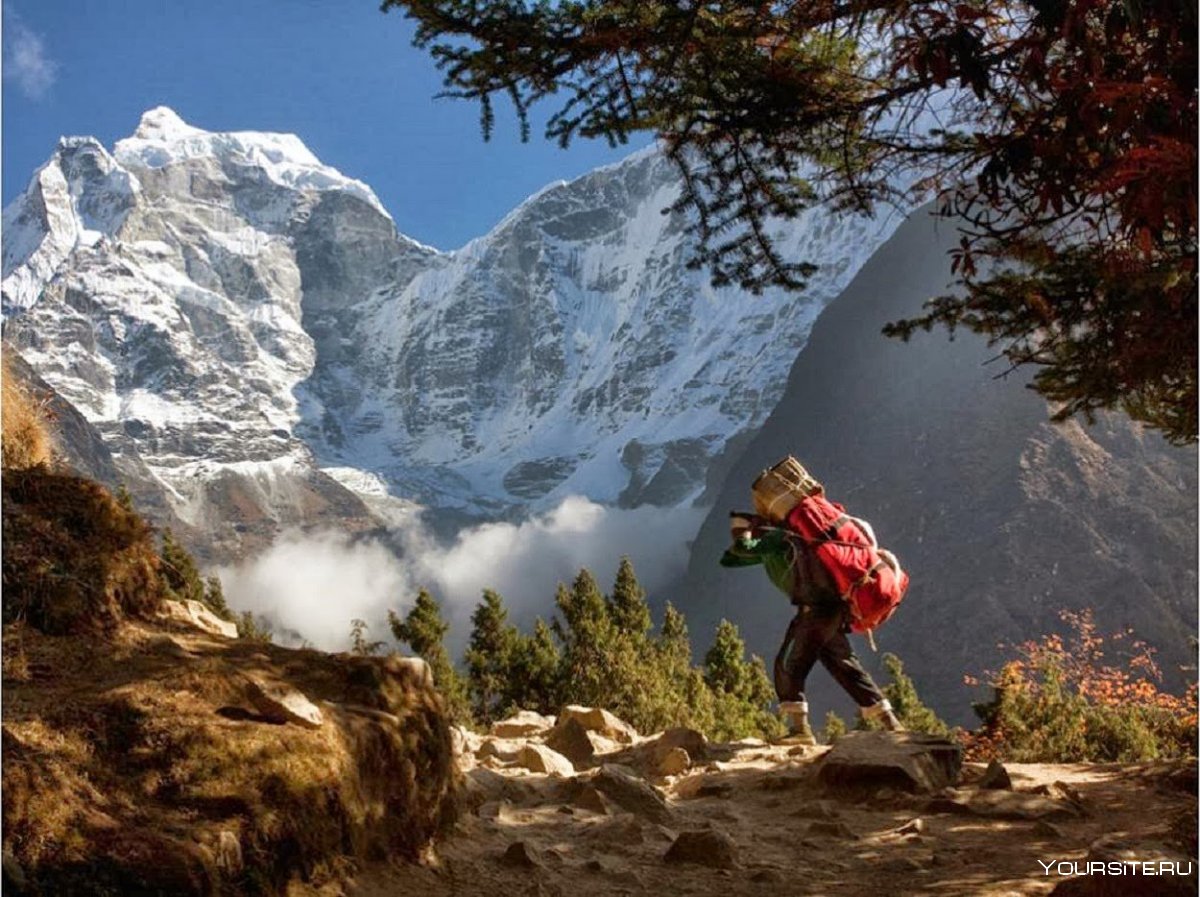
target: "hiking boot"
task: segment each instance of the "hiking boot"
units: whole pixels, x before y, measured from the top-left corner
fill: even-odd
[[[888,700],[884,700],[872,706],[860,708],[860,712],[864,720],[876,720],[881,724],[884,730],[892,732],[903,732],[907,731],[895,714]]]
[[[787,745],[802,745],[815,746],[817,742],[808,720],[808,707],[807,702],[797,701],[781,702],[780,707],[781,713],[786,717],[789,731],[788,735],[776,743]]]

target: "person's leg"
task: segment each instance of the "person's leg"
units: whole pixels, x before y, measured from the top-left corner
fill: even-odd
[[[864,719],[877,719],[890,731],[903,731],[903,727],[892,711],[890,703],[856,656],[842,626],[838,624],[828,636],[820,651],[820,659],[837,682],[848,692],[858,705]]]
[[[814,632],[810,615],[801,609],[792,621],[774,663],[774,683],[780,703],[780,711],[787,720],[791,737],[799,743],[816,744],[815,739],[808,721],[808,706],[804,694],[804,688],[807,676],[818,659],[823,637],[819,632]]]

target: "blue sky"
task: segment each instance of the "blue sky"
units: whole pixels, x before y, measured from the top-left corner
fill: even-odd
[[[167,104],[189,123],[209,130],[258,130],[296,133],[322,161],[371,185],[393,216],[401,233],[446,250],[486,232],[519,202],[549,182],[572,177],[618,159],[649,142],[648,136],[615,151],[602,142],[582,142],[563,152],[536,132],[528,145],[521,142],[506,100],[498,105],[498,126],[490,144],[481,140],[477,105],[461,100],[434,99],[442,80],[427,53],[411,47],[412,24],[397,12],[382,14],[375,0],[207,0],[199,4],[131,0],[3,0],[3,200],[6,205],[25,188],[34,169],[46,161],[61,135],[93,135],[107,146],[132,132],[145,109]]]

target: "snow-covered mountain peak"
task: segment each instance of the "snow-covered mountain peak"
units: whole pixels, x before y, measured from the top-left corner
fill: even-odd
[[[161,169],[194,161],[213,160],[233,182],[248,177],[264,176],[276,185],[300,192],[342,191],[364,201],[390,221],[390,216],[369,186],[321,162],[295,134],[250,131],[232,132],[211,132],[189,125],[173,110],[160,106],[145,112],[134,135],[115,144],[114,155],[121,164],[130,169]]]
[[[202,130],[189,125],[173,110],[166,106],[159,106],[148,110],[143,114],[133,136],[137,139],[148,140],[171,140],[204,134]]]
[[[329,469],[348,485],[383,482],[389,495],[478,516],[507,516],[551,508],[570,494],[625,505],[679,505],[704,490],[710,463],[733,438],[755,430],[772,409],[813,320],[899,222],[839,216],[818,208],[776,226],[783,252],[824,263],[803,296],[768,290],[761,298],[711,286],[706,272],[687,269],[694,240],[681,213],[662,214],[680,194],[679,174],[653,147],[622,162],[538,191],[489,232],[456,252],[439,253],[400,235],[370,188],[324,164],[293,134],[205,131],[162,106],[146,113],[137,131],[108,152],[93,139],[65,140],[22,198],[5,210],[3,293],[7,332],[36,370],[104,434],[120,458],[138,459],[163,486],[177,515],[195,525],[221,520],[229,493],[216,496],[205,483],[219,474],[254,484],[256,499],[275,520],[296,519],[308,506],[287,483]]]

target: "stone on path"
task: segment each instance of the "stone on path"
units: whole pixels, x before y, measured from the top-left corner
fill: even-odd
[[[293,723],[309,728],[319,728],[324,721],[321,711],[299,691],[283,683],[273,681],[254,675],[244,674],[247,697],[261,715],[272,721]]]
[[[1073,818],[1080,814],[1076,804],[1031,793],[1010,791],[967,791],[948,789],[944,795],[932,799],[925,805],[929,812],[979,816],[985,818],[1024,821]]]
[[[818,780],[831,790],[876,791],[883,786],[909,792],[934,793],[956,782],[961,768],[962,750],[959,745],[946,739],[919,733],[867,732],[853,732],[841,737],[820,762]]]
[[[675,776],[686,772],[691,766],[692,762],[688,752],[680,747],[675,747],[662,756],[658,763],[655,771],[661,776]]]
[[[629,725],[608,711],[601,708],[590,708],[577,705],[570,705],[561,712],[558,720],[560,724],[569,719],[575,719],[587,730],[612,739],[624,744],[631,744],[636,740],[637,732]]]
[[[623,809],[636,815],[657,823],[666,824],[672,820],[672,814],[666,802],[658,792],[646,783],[637,778],[630,772],[613,764],[609,764],[602,767],[591,781],[594,787]]]
[[[719,869],[734,869],[738,863],[738,849],[736,844],[728,834],[715,829],[704,829],[700,830],[681,832],[664,855],[664,860],[669,863],[686,863],[697,864]]]
[[[550,730],[555,723],[554,718],[545,716],[532,711],[522,710],[513,716],[495,723],[491,726],[490,735],[501,738],[523,738],[541,734]]]
[[[534,772],[568,777],[574,775],[575,769],[569,760],[550,748],[539,744],[527,744],[520,749],[515,762],[519,765]]]
[[[539,866],[540,862],[532,848],[524,840],[511,843],[501,858],[505,864],[522,868],[533,868]]]
[[[587,765],[591,762],[597,751],[594,740],[595,736],[575,717],[563,717],[546,736],[546,745],[568,759],[577,768]]]
[[[979,788],[987,790],[1012,790],[1012,782],[1007,769],[996,759],[991,760],[978,784]]]

